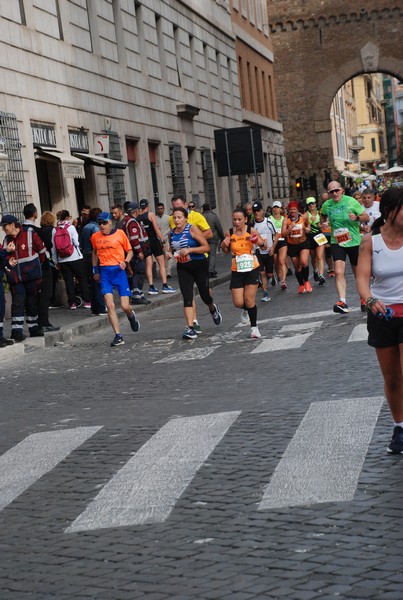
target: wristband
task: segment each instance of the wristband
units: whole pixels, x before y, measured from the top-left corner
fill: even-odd
[[[93,266],[92,269],[92,273],[95,274],[99,274],[99,266]]]
[[[367,298],[365,304],[367,309],[369,310],[380,300],[371,296]]]

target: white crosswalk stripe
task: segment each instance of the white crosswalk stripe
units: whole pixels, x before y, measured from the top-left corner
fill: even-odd
[[[168,517],[176,502],[190,482],[193,477],[239,415],[241,411],[229,412],[174,419],[170,421],[141,448],[110,481],[81,515],[67,528],[66,532],[80,531],[127,525],[161,522]]]
[[[301,347],[309,337],[311,337],[315,331],[320,328],[323,322],[321,321],[314,322],[310,322],[302,324],[292,324],[284,326],[279,330],[279,334],[273,338],[264,340],[260,345],[251,352],[252,354],[270,352],[285,350],[297,349]],[[305,333],[300,333],[287,337],[281,337],[282,334],[301,330],[305,330]]]
[[[11,502],[42,476],[53,468],[70,453],[98,431],[102,427],[79,427],[77,428],[43,432],[30,435],[0,457],[0,511]]]
[[[259,510],[327,502],[347,501],[353,498],[363,463],[383,401],[382,396],[349,400],[318,402],[311,405],[276,469],[259,505]]]
[[[360,324],[355,327],[354,328],[348,340],[346,341],[351,342],[360,342],[365,341],[368,339],[368,335],[367,326],[365,322],[364,324]]]

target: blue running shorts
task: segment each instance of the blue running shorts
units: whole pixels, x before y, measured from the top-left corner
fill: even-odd
[[[121,269],[120,266],[100,266],[100,276],[101,290],[103,295],[109,293],[113,294],[114,288],[116,288],[120,297],[125,296],[130,296],[131,294],[128,284],[128,281],[126,271]]]

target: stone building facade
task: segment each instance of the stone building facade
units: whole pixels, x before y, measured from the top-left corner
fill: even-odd
[[[269,18],[269,29],[275,57],[275,77],[279,119],[283,125],[287,162],[293,184],[298,177],[315,178],[320,193],[327,173],[334,168],[331,132],[330,110],[333,99],[340,87],[354,76],[365,73],[385,72],[403,80],[403,47],[397,42],[403,25],[403,7],[401,1],[369,0],[363,2],[342,0],[336,3],[329,0],[318,1],[290,2],[286,0],[271,0],[267,3]]]
[[[231,18],[230,0],[20,0],[0,4],[0,46],[3,59],[0,71],[3,84],[0,96],[0,209],[20,213],[24,202],[32,201],[43,210],[57,211],[66,207],[74,216],[85,203],[106,209],[113,204],[144,197],[169,204],[172,193],[183,193],[199,205],[210,200],[226,223],[230,217],[232,198],[239,198],[240,182],[216,177],[213,129],[242,126],[244,122],[238,82],[236,40]]]

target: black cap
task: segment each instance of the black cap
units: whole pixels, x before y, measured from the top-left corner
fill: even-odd
[[[146,199],[141,199],[139,203],[140,208],[142,209],[148,206],[149,205],[149,201]]]
[[[262,203],[258,201],[254,203],[253,202],[252,208],[253,212],[264,209],[263,208]]]
[[[5,215],[3,215],[0,225],[2,226],[7,224],[18,223],[19,223],[19,221],[17,217],[13,215],[7,214]]]
[[[134,202],[130,202],[129,204],[128,202],[127,209],[126,207],[127,212],[131,212],[139,209],[139,207],[138,203]]]

